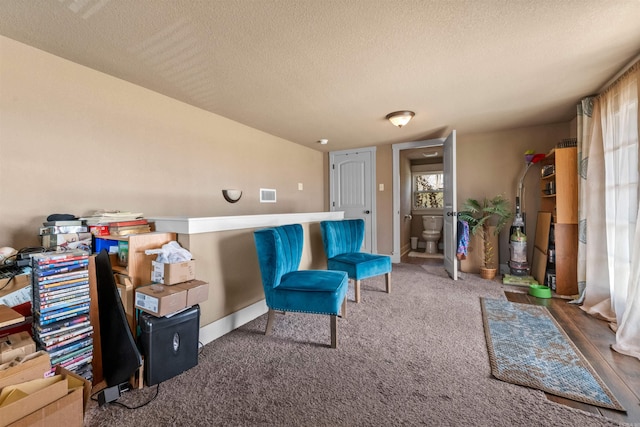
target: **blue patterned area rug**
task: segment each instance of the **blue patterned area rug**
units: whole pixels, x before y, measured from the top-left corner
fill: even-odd
[[[481,298],[484,326],[491,366],[493,376],[503,381],[538,389],[551,394],[592,405],[624,411],[623,408],[577,348],[550,314],[546,307],[533,305],[514,303],[504,300]]]

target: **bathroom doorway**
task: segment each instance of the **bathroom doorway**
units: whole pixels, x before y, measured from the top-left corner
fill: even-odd
[[[442,147],[433,147],[428,150],[406,150],[400,154],[408,158],[411,174],[409,183],[401,183],[401,186],[410,185],[411,212],[406,215],[405,221],[409,223],[410,245],[409,257],[428,259],[444,259],[444,243],[442,239],[444,204],[444,180]]]
[[[452,228],[454,224],[455,206],[450,206],[451,199],[455,200],[455,183],[447,186],[447,182],[451,183],[450,163],[455,163],[455,132],[446,140],[442,138],[396,144],[393,145],[393,212],[394,228],[393,239],[394,249],[392,255],[393,262],[403,262],[409,259],[411,263],[423,263],[444,265],[449,273],[451,269],[455,275],[458,266],[455,260],[455,232]],[[429,244],[423,236],[424,228],[422,219],[423,215],[438,216],[443,219],[438,223],[445,223],[440,233],[440,238],[436,244],[437,254],[428,254],[425,249]],[[415,184],[416,174],[431,174],[432,183],[416,190]],[[445,155],[445,145],[454,150]],[[432,184],[441,182],[444,174],[444,187]],[[442,259],[449,260],[453,256],[454,261],[445,263]],[[412,239],[417,247],[412,249]],[[407,257],[411,254],[420,256]],[[453,136],[453,144],[449,141]]]

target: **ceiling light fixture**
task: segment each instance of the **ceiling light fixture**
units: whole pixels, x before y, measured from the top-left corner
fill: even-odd
[[[395,112],[389,113],[386,117],[392,124],[400,128],[404,126],[414,117],[415,113],[411,111],[397,111]]]
[[[422,156],[426,158],[432,157],[436,157],[438,156],[438,152],[436,151],[432,152],[426,153],[422,153]]]
[[[316,142],[322,145],[326,145],[328,143],[328,139],[321,139]]]

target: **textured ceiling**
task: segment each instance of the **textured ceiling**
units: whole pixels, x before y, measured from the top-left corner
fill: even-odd
[[[577,99],[596,92],[640,52],[640,0],[261,0],[5,0],[0,2],[0,34],[258,129],[319,150],[327,151],[441,137],[454,128],[463,133],[488,131],[568,121],[574,116]],[[399,130],[384,119],[388,112],[410,109],[417,114],[407,126]],[[330,144],[321,146],[315,141],[327,138]]]

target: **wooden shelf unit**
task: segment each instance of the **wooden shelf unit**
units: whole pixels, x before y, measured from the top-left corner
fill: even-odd
[[[553,234],[553,239],[540,247],[536,246],[534,250],[534,265],[538,266],[538,270],[533,272],[535,279],[544,284],[547,274],[549,244],[555,243],[555,269],[556,295],[574,295],[578,293],[577,278],[578,222],[578,190],[577,147],[568,147],[553,149],[541,163],[543,165],[554,165],[555,169],[554,173],[541,177],[540,184],[540,211],[551,213],[550,229]],[[555,194],[545,194],[550,181],[555,189]]]
[[[110,240],[127,241],[129,246],[128,253],[128,261],[126,267],[118,265],[116,256],[111,256],[112,269],[114,273],[122,274],[128,277],[134,288],[151,283],[151,261],[155,259],[156,255],[145,255],[145,249],[156,249],[169,242],[176,240],[176,234],[168,232],[151,232],[124,236],[100,236],[100,238]],[[94,331],[94,356],[92,364],[93,372],[93,384],[95,385],[103,381],[100,335],[100,330],[97,297],[97,288],[94,257],[90,257],[89,272],[91,303],[90,314]],[[125,313],[129,316],[133,316],[132,330],[136,331],[135,317],[134,313]]]
[[[134,234],[123,236],[112,235],[99,237],[107,240],[122,241],[128,242],[128,255],[127,266],[118,265],[117,256],[112,254],[111,258],[113,271],[128,276],[135,287],[150,283],[151,273],[151,260],[155,259],[155,255],[146,255],[144,250],[151,249],[156,249],[169,242],[176,240],[176,234],[168,232],[151,232],[147,233]]]

